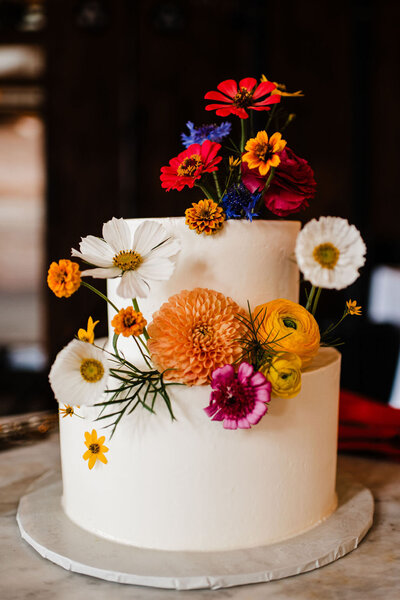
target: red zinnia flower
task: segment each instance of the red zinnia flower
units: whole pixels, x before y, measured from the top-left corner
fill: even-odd
[[[234,114],[243,119],[248,118],[248,114],[245,109],[262,110],[270,110],[270,104],[274,104],[280,102],[281,96],[276,94],[271,95],[271,92],[276,88],[275,84],[269,81],[263,82],[257,85],[257,79],[249,77],[239,81],[239,89],[235,80],[226,80],[220,83],[217,87],[220,92],[214,91],[209,92],[205,95],[205,99],[220,101],[220,104],[210,104],[206,106],[206,110],[216,110],[216,114],[224,117],[230,114]],[[268,95],[268,97],[262,98]]]
[[[221,146],[220,144],[213,142],[209,140],[205,140],[202,144],[192,144],[184,151],[169,161],[169,166],[161,167],[161,177],[162,187],[169,191],[174,188],[180,191],[187,185],[191,188],[195,185],[196,180],[200,179],[204,173],[215,171],[218,169],[216,165],[222,160],[222,157],[216,156]]]

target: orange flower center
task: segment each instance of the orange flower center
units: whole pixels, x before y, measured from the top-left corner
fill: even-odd
[[[273,151],[269,143],[260,143],[256,145],[254,149],[254,153],[257,157],[261,161],[265,162],[273,156]]]
[[[132,250],[128,251],[121,251],[116,255],[114,256],[113,261],[114,265],[120,269],[125,272],[125,271],[134,270],[138,268],[143,261],[143,259],[141,255]]]
[[[81,363],[80,370],[83,379],[88,382],[91,383],[99,381],[104,375],[104,368],[101,362],[95,359],[83,359]]]
[[[322,268],[333,269],[336,265],[338,261],[340,255],[340,251],[332,244],[328,242],[328,243],[321,244],[315,247],[313,253],[313,258],[319,263]]]
[[[179,166],[177,170],[177,176],[193,176],[196,172],[202,165],[203,163],[200,155],[196,154],[186,157]]]
[[[238,108],[245,108],[249,106],[250,106],[251,102],[252,102],[253,92],[248,90],[245,88],[240,88],[240,89],[234,97],[233,100],[233,104]]]
[[[90,444],[88,449],[92,454],[96,454],[100,452],[100,445],[96,443],[91,443],[93,444]]]
[[[124,314],[123,321],[125,327],[129,328],[135,324],[136,324],[136,318],[134,315],[128,314]]]
[[[200,323],[202,324],[197,324],[194,328],[192,332],[193,339],[193,343],[202,350],[206,350],[209,347],[213,340],[213,328],[208,324],[204,324]]]
[[[69,407],[66,407],[65,412],[66,415],[71,415],[71,417],[74,413],[74,409],[70,406],[67,406]]]

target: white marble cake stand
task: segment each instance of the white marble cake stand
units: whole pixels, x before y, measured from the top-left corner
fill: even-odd
[[[45,482],[41,481],[41,486],[22,497],[18,508],[17,519],[22,537],[45,558],[68,570],[115,582],[181,590],[208,588],[215,589],[253,583],[265,582],[306,572],[321,567],[342,557],[356,548],[372,524],[374,504],[371,491],[349,478],[338,477],[338,509],[331,517],[307,532],[283,542],[266,546],[234,551],[218,552],[172,552],[141,549],[108,541],[83,530],[70,521],[62,510],[60,501],[62,486],[59,475],[53,476]]]

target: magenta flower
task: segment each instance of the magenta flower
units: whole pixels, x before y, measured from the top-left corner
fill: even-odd
[[[247,429],[258,423],[267,411],[267,404],[270,400],[271,392],[271,384],[261,372],[254,372],[253,366],[245,362],[241,362],[237,375],[232,365],[226,365],[215,370],[212,374],[211,386],[213,390],[211,393],[209,406],[204,409],[207,415],[216,421],[223,421],[224,429]]]

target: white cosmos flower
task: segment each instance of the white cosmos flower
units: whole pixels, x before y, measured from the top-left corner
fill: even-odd
[[[329,217],[322,217],[318,220],[314,219],[305,225],[298,235],[295,250],[298,265],[306,280],[310,281],[312,285],[323,288],[336,289],[342,289],[352,284],[359,276],[358,269],[365,264],[366,247],[357,228],[349,223],[345,218]]]
[[[95,278],[114,278],[122,275],[117,291],[120,296],[126,298],[147,297],[150,290],[150,281],[157,281],[168,280],[174,271],[176,258],[181,246],[177,239],[169,235],[162,225],[153,221],[145,221],[140,224],[133,236],[127,223],[124,219],[113,218],[103,225],[103,239],[91,235],[83,238],[80,244],[80,252],[72,248],[72,255],[98,267],[81,272],[83,276],[89,275]]]
[[[105,389],[109,372],[109,363],[104,352],[89,343],[74,339],[59,352],[50,370],[49,379],[51,387],[58,402],[73,405],[81,406],[85,405],[92,406],[101,396]]]

